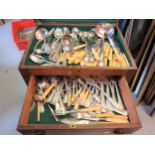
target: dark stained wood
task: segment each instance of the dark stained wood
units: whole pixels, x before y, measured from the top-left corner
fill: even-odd
[[[32,101],[34,93],[36,86],[36,78],[33,76],[31,76],[28,87],[24,102],[22,110],[19,121],[18,125],[19,124],[27,124],[27,123],[29,116],[30,108],[32,104]]]
[[[134,124],[130,124],[126,126],[121,124],[114,125],[110,124],[109,124],[107,128],[106,127],[98,128],[97,127],[93,129],[94,128],[89,128],[88,126],[82,129],[77,128],[75,129],[68,128],[68,129],[61,128],[57,129],[59,128],[54,129],[51,125],[36,125],[32,126],[26,125],[21,126],[17,129],[23,134],[45,134],[62,135],[81,135],[93,135],[110,134],[129,134],[135,132],[139,127],[138,125]]]
[[[135,123],[139,124],[140,122],[140,120],[136,110],[136,106],[134,102],[133,97],[132,97],[130,89],[126,80],[125,77],[122,77],[119,81],[119,85],[120,91],[122,94],[122,98],[124,102],[124,103],[129,115],[129,119],[131,123]]]
[[[51,66],[37,67],[34,66],[30,68],[28,67],[20,67],[19,69],[22,75],[26,82],[27,84],[31,75],[65,75],[72,76],[77,75],[94,76],[99,76],[103,75],[108,77],[109,76],[120,76],[121,73],[121,76],[127,76],[129,80],[135,73],[137,71],[133,68],[132,70],[131,68],[127,70],[119,68],[118,69],[114,68],[110,68],[106,67],[102,68],[92,67],[89,68],[85,67],[75,67],[77,68],[69,67],[49,67]]]
[[[120,78],[119,82],[119,86],[124,103],[127,110],[129,114],[129,117],[130,123],[109,123],[101,124],[81,125],[77,125],[73,127],[69,125],[63,124],[29,124],[27,123],[29,115],[30,109],[32,103],[32,99],[34,91],[36,84],[36,77],[32,76],[30,80],[28,88],[20,118],[17,130],[24,134],[102,134],[115,133],[119,134],[124,133],[128,133],[133,132],[141,127],[141,124],[137,114],[136,108],[135,108],[133,99],[132,98],[127,81],[125,77]]]

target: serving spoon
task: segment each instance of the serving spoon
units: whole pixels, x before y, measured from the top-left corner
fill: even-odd
[[[98,37],[101,38],[101,53],[99,61],[99,66],[104,66],[103,59],[104,54],[103,47],[105,38],[107,33],[107,29],[105,29],[104,24],[100,23],[102,24],[98,24],[96,27],[95,32]]]
[[[49,35],[49,34],[48,30],[44,28],[41,28],[37,30],[35,34],[35,36],[38,41],[41,40],[41,41],[48,37]]]
[[[47,60],[42,56],[32,53],[30,56],[30,58],[34,63],[39,64],[47,63],[48,64],[53,64],[51,62]]]
[[[117,41],[114,34],[115,32],[113,25],[112,25],[108,23],[104,24],[105,23],[101,23],[97,25],[96,28],[95,33],[96,31],[97,36],[101,38],[102,40],[107,38],[111,46],[112,46],[117,58],[119,59],[119,52],[121,52],[121,50]]]

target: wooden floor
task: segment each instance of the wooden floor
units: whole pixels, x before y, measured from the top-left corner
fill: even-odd
[[[7,20],[5,25],[1,25],[0,28],[0,126],[1,124],[0,130],[0,134],[20,134],[20,133],[16,131],[16,128],[23,102],[27,87],[26,86],[23,79],[18,71],[18,65],[23,54],[23,52],[19,51],[18,50],[15,43],[14,42],[12,37],[11,24],[11,20]],[[140,117],[142,121],[143,128],[134,133],[135,134],[155,134],[155,115],[152,117],[148,116],[145,112],[142,103],[138,108],[138,110]]]

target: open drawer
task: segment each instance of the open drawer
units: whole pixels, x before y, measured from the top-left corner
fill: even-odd
[[[54,118],[50,112],[47,105],[45,105],[45,111],[42,115],[41,113],[41,118],[39,122],[36,121],[36,112],[35,107],[32,111],[32,104],[36,90],[37,83],[39,78],[35,76],[31,76],[28,86],[28,88],[24,102],[23,107],[18,125],[17,130],[23,134],[110,134],[114,133],[121,134],[126,134],[131,133],[135,131],[140,128],[141,128],[141,123],[139,119],[135,105],[128,85],[127,81],[125,77],[121,77],[117,79],[117,83],[120,95],[123,102],[125,108],[128,114],[128,123],[122,123],[104,122],[100,123],[84,124],[65,124],[54,121]]]
[[[87,76],[94,74],[98,76],[104,73],[105,76],[126,76],[127,80],[130,80],[136,72],[137,67],[128,48],[125,40],[116,22],[110,20],[106,20],[102,19],[103,20],[84,20],[80,22],[80,20],[75,21],[77,20],[60,21],[58,20],[50,22],[50,21],[41,23],[37,26],[25,51],[20,64],[19,69],[27,84],[29,80],[31,75],[75,75],[84,74]],[[33,52],[33,50],[37,42],[37,40],[35,36],[37,30],[41,28],[45,28],[49,31],[53,28],[62,28],[66,27],[72,30],[72,28],[76,27],[82,31],[88,31],[93,28],[95,28],[98,23],[104,23],[104,22],[112,24],[115,29],[116,34],[116,38],[119,44],[122,51],[125,55],[127,59],[130,64],[130,66],[126,67],[121,67],[95,66],[97,67],[87,66],[70,65],[64,66],[42,66],[35,63],[30,60],[30,56]],[[45,59],[48,60],[48,58],[46,55]]]

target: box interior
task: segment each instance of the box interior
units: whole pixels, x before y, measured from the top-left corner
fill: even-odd
[[[30,55],[33,51],[33,49],[37,42],[36,38],[34,38],[36,37],[32,38],[32,41],[29,48],[28,47],[27,57],[25,59],[24,65],[27,66],[41,66],[31,61],[29,57]],[[118,42],[120,45],[121,50],[123,51],[127,58],[129,63],[131,64],[129,65],[132,65],[130,59],[128,55],[125,47],[122,41],[120,36],[116,30],[116,38]],[[65,26],[65,25],[38,25],[36,29],[36,30],[40,28],[47,28],[45,29],[49,30],[53,28],[59,27],[61,28]],[[95,26],[77,26],[75,27],[77,27],[81,30],[83,31],[87,31],[94,27]],[[67,28],[72,29],[72,28],[76,26],[67,26],[65,27],[69,27]],[[48,60],[48,56],[44,56],[44,58]]]
[[[55,120],[49,109],[47,104],[43,107],[45,107],[45,112],[40,114],[40,120],[41,121],[37,122],[37,117],[36,102],[34,101],[33,100],[31,104],[32,106],[33,101],[35,106],[33,109],[29,114],[29,118],[27,123],[30,124],[63,124],[63,123],[55,121]],[[126,106],[124,101],[122,97],[121,90],[120,92],[118,81],[119,81],[121,77],[118,78],[118,76],[116,79],[112,79],[115,80],[117,82],[120,95],[124,104],[125,110],[126,108]],[[66,118],[66,117],[70,115],[69,114],[67,114],[63,116],[57,116],[61,119]],[[54,108],[53,104],[51,107]]]

